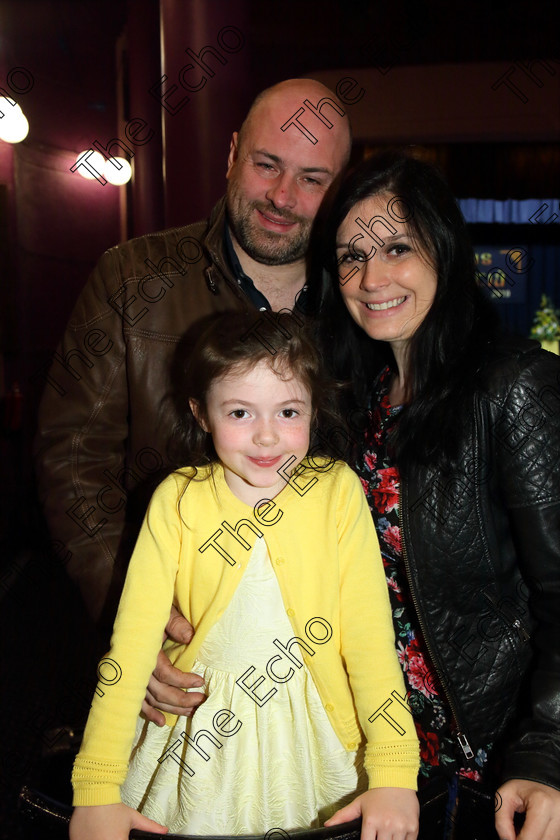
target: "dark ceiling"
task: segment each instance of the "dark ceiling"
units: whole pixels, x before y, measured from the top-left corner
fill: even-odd
[[[468,3],[439,0],[278,0],[274,0],[230,0],[174,0],[194,7],[232,9],[230,25],[241,24],[246,38],[251,90],[244,90],[246,103],[261,89],[281,79],[329,69],[375,67],[383,74],[395,65],[545,59],[560,74],[559,43],[560,5],[557,0],[474,0]],[[34,141],[56,147],[76,150],[90,145],[93,124],[101,134],[111,131],[117,120],[116,91],[116,41],[134,15],[142,16],[146,3],[133,0],[0,0],[0,67],[24,66],[32,70],[36,83],[33,105]],[[440,161],[457,194],[500,195],[512,185],[522,195],[548,191],[551,172],[558,173],[559,160],[550,144],[539,151],[534,147],[508,150],[509,158],[502,147],[484,150],[482,163],[475,168],[479,180],[473,183],[473,167],[462,165],[460,147],[452,150],[458,162]],[[194,33],[185,32],[185,42],[200,48]],[[547,166],[540,166],[534,155],[545,154]],[[235,20],[240,8],[243,12],[243,21]],[[157,19],[158,0],[152,0]],[[545,183],[536,182],[537,172]],[[472,160],[472,145],[467,152]]]
[[[476,0],[468,3],[445,0],[392,0],[388,2],[376,0],[307,0],[289,0],[280,4],[261,3],[256,0],[250,1],[255,60],[267,67],[271,55],[283,56],[282,44],[289,44],[290,62],[298,72],[341,66],[358,66],[483,61],[558,56],[558,4],[552,0],[497,2]],[[276,8],[280,13],[271,12],[271,6]]]
[[[381,69],[398,64],[425,64],[558,57],[559,6],[556,0],[485,0],[466,3],[444,0],[288,0],[246,0],[248,24],[247,41],[250,49],[252,74],[257,90],[278,79],[322,69],[378,65]],[[103,108],[103,85],[112,81],[115,39],[124,28],[128,14],[133,14],[135,3],[124,0],[0,0],[0,47],[8,67],[27,63],[63,84],[94,92],[90,107]],[[204,0],[210,5],[217,0]]]

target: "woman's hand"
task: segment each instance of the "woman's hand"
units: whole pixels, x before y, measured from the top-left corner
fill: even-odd
[[[419,826],[419,803],[416,793],[410,789],[389,787],[369,790],[354,799],[350,804],[336,812],[330,819],[325,822],[326,827],[350,821],[362,816],[361,840],[416,840]]]
[[[121,803],[111,804],[112,805],[80,806],[75,807],[70,821],[69,830],[70,840],[128,840],[130,829],[136,829],[158,833],[167,833],[169,829],[140,814],[135,810]]]
[[[176,715],[182,715],[191,716],[195,710],[206,698],[203,693],[193,692],[186,693],[183,689],[203,686],[204,682],[200,675],[185,673],[173,666],[164,651],[160,650],[155,668],[150,679],[146,692],[146,696],[142,704],[142,712],[145,718],[159,726],[163,726],[166,722],[161,710]],[[166,626],[164,638],[170,638],[177,643],[189,644],[194,634],[193,627],[176,608],[172,605],[169,622]]]
[[[496,830],[501,840],[550,840],[560,840],[560,791],[547,785],[528,780],[518,779],[512,779],[503,784],[498,790],[501,803],[496,813],[495,822]],[[525,813],[525,823],[517,836],[513,822],[515,812]]]

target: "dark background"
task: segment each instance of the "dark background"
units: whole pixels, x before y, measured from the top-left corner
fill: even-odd
[[[93,683],[85,676],[99,651],[78,597],[57,559],[44,552],[45,534],[35,497],[31,446],[44,372],[79,292],[102,251],[124,239],[163,227],[190,223],[206,215],[223,190],[230,133],[238,128],[253,97],[263,88],[287,77],[314,76],[334,88],[341,79],[351,77],[363,95],[347,108],[355,129],[354,159],[390,144],[413,145],[416,153],[441,165],[458,198],[543,200],[560,197],[560,75],[557,4],[544,0],[525,2],[386,2],[358,0],[127,0],[0,0],[0,86],[20,103],[31,124],[27,139],[14,147],[0,141],[0,408],[2,479],[0,623],[7,634],[3,671],[8,680],[1,712],[4,806],[2,837],[14,837],[14,794],[33,773],[39,753],[63,741],[56,728],[86,715]],[[538,259],[528,276],[526,302],[508,310],[505,317],[526,333],[543,290],[560,306],[559,224],[544,224],[546,212],[537,224],[472,226],[474,243],[498,247],[530,246]],[[80,151],[112,139],[127,143],[134,172],[132,183],[123,188],[85,180],[70,169]],[[176,82],[188,48],[197,52],[211,45],[224,59],[208,58],[214,73],[199,92],[176,91],[168,102],[190,99],[172,114],[149,92],[166,73],[165,91]],[[31,90],[19,97],[6,85],[15,67],[25,67],[35,81]],[[218,42],[231,25],[242,34],[243,45],[228,53]],[[147,142],[133,144],[125,129],[132,119],[144,119]]]

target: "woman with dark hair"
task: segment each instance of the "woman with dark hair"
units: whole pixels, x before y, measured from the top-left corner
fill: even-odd
[[[560,824],[560,361],[533,342],[505,337],[480,285],[465,222],[445,181],[432,166],[397,152],[368,159],[344,178],[331,199],[316,249],[328,277],[322,328],[324,349],[335,375],[354,384],[346,408],[355,450],[355,460],[378,532],[390,594],[398,651],[421,745],[420,798],[435,809],[438,799],[446,804],[445,827],[421,836],[495,838],[514,840],[520,811],[526,815],[521,840],[559,840]]]

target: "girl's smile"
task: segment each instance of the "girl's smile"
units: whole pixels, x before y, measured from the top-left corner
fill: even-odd
[[[249,455],[249,460],[261,467],[269,467],[276,466],[276,464],[280,462],[281,456],[277,456],[273,458],[251,457]]]

